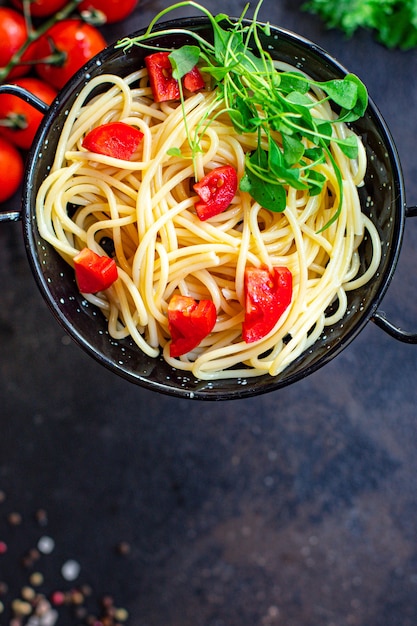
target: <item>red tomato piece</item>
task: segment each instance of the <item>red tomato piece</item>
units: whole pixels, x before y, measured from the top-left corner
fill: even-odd
[[[106,41],[97,28],[78,19],[64,19],[54,24],[36,43],[33,55],[39,61],[35,66],[35,70],[40,77],[57,89],[61,89],[68,80],[95,55],[106,47]],[[52,56],[56,58],[56,62],[44,61]]]
[[[151,54],[145,57],[145,62],[148,72],[150,85],[155,102],[161,102],[173,100],[178,100],[180,97],[180,92],[178,82],[172,75],[173,69],[169,57],[169,52],[162,51]],[[204,87],[204,81],[199,69],[195,66],[192,70],[185,75],[182,80],[185,88],[193,92]]]
[[[35,17],[43,17],[51,15],[55,13],[61,9],[67,4],[67,0],[31,0],[29,6],[31,15]],[[13,4],[17,7],[22,10],[23,8],[23,4],[21,0],[12,0]]]
[[[12,57],[27,41],[27,29],[25,20],[22,14],[12,9],[5,7],[0,7],[0,68],[4,67],[8,64]],[[30,68],[29,65],[19,64],[14,67],[6,78],[11,78],[27,74]],[[33,46],[29,47],[22,57],[22,61],[30,61]]]
[[[8,141],[0,137],[0,203],[5,201],[12,197],[18,189],[23,177],[24,169],[23,159],[17,148]]]
[[[198,182],[193,187],[199,196],[201,200],[195,204],[195,209],[200,220],[204,221],[220,213],[229,206],[236,192],[238,183],[237,177],[237,173],[234,167],[226,165],[214,169],[207,174]]]
[[[21,98],[11,94],[0,94],[0,134],[22,149],[26,150],[30,148],[37,130],[43,117],[43,114]],[[36,96],[47,104],[51,104],[56,95],[56,90],[37,78],[28,77],[24,77],[19,79],[15,79],[13,83],[24,88]]]
[[[178,100],[180,96],[178,81],[172,77],[172,66],[170,61],[168,52],[158,52],[145,57],[145,62],[148,72],[150,85],[155,102],[160,102],[172,100]]]
[[[81,293],[95,293],[109,288],[118,278],[118,272],[115,260],[104,255],[100,256],[89,248],[84,248],[73,258],[75,272],[78,287]]]
[[[184,88],[191,92],[195,92],[199,90],[204,88],[205,84],[203,77],[200,71],[196,65],[189,72],[185,74],[182,80]]]
[[[292,273],[285,267],[274,267],[271,272],[267,267],[247,267],[245,271],[244,282],[245,308],[245,317],[242,327],[242,335],[245,342],[250,343],[260,340],[272,330],[281,316],[290,304],[292,297]]]
[[[93,14],[98,12],[104,15],[106,23],[114,23],[122,20],[129,16],[133,11],[138,3],[138,0],[83,0],[78,7],[79,12],[87,11]]]
[[[212,331],[216,321],[216,309],[214,303],[210,300],[202,300],[198,301],[191,297],[174,294],[171,299],[168,306],[168,319],[169,329],[172,340],[170,346],[170,357],[178,357],[189,352],[199,345],[202,340]]]
[[[88,132],[84,138],[82,143],[83,147],[92,152],[105,155],[124,160],[129,160],[137,149],[143,137],[143,133],[134,127],[122,122],[111,122],[97,127]]]

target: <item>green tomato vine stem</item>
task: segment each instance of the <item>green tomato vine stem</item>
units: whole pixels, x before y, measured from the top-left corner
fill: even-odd
[[[17,66],[22,63],[23,56],[30,46],[42,36],[56,23],[70,16],[75,10],[82,0],[71,0],[60,10],[55,13],[47,20],[43,22],[34,29],[30,11],[30,0],[23,0],[23,13],[26,24],[28,37],[26,41],[12,57],[6,66],[0,69],[0,83],[3,83],[8,77],[11,71]],[[58,57],[50,57],[29,62],[24,64],[31,65],[35,63],[62,63],[62,55]]]

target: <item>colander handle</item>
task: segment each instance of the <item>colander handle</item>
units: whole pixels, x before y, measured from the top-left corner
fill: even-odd
[[[392,337],[401,342],[412,344],[417,344],[417,333],[409,332],[404,330],[397,326],[387,319],[384,313],[377,311],[371,319],[376,325]],[[417,217],[417,206],[413,206],[411,207],[407,207],[406,212],[406,217]]]
[[[49,107],[47,104],[27,90],[17,85],[5,84],[0,86],[0,94],[11,94],[20,98],[31,105],[43,114],[46,113]],[[15,222],[21,220],[21,211],[10,211],[0,212],[0,222]]]

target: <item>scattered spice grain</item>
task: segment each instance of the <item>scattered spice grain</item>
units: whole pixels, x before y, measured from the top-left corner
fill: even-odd
[[[55,550],[55,542],[52,537],[45,535],[37,539],[36,546],[29,549],[21,558],[21,565],[28,570],[27,581],[20,590],[19,597],[9,596],[13,593],[5,581],[0,580],[0,625],[3,626],[3,619],[8,619],[4,626],[54,626],[61,617],[66,626],[70,623],[79,626],[125,626],[128,616],[127,610],[115,605],[113,597],[107,594],[96,598],[97,606],[97,616],[91,612],[91,605],[94,601],[92,587],[86,584],[68,590],[56,589],[47,598],[41,590],[45,582],[42,570],[43,559]],[[77,580],[82,566],[74,559],[69,559],[62,565],[61,574],[67,582]],[[39,508],[31,517],[32,523],[37,522],[39,527],[44,527],[49,524],[47,510]],[[19,512],[14,511],[4,518],[12,528],[28,524]],[[127,555],[131,549],[129,542],[121,541],[117,544],[118,554]],[[9,540],[6,536],[0,542],[0,556],[9,550]],[[6,499],[5,492],[0,489],[0,503]]]
[[[12,512],[7,516],[8,521],[11,526],[19,526],[22,522],[22,517],[20,513],[16,512]]]

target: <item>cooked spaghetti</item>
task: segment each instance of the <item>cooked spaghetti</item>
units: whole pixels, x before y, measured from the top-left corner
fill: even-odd
[[[316,341],[326,327],[341,321],[347,310],[347,292],[367,283],[376,272],[380,258],[380,241],[375,227],[361,209],[357,187],[362,184],[366,168],[366,155],[360,139],[358,157],[351,161],[332,141],[330,149],[343,177],[343,204],[336,220],[331,222],[340,198],[340,188],[331,163],[327,160],[315,168],[327,178],[322,192],[316,195],[288,186],[285,211],[276,213],[263,208],[249,194],[238,189],[228,209],[204,222],[195,214],[196,193],[192,190],[195,179],[218,166],[233,164],[240,180],[244,173],[245,155],[256,148],[254,135],[237,133],[215,92],[207,89],[186,97],[183,108],[179,102],[154,103],[145,68],[124,78],[107,74],[92,79],[79,94],[64,125],[51,171],[38,192],[36,214],[40,233],[69,264],[84,246],[102,255],[105,238],[112,240],[119,279],[106,291],[85,297],[102,311],[108,323],[108,333],[117,341],[129,336],[146,355],[157,358],[161,352],[168,363],[180,370],[188,370],[199,379],[231,378],[278,374]],[[244,273],[247,266],[287,267],[293,275],[292,301],[271,332],[260,340],[248,344],[241,338],[244,315]],[[170,336],[167,317],[168,302],[175,293],[214,301],[217,317],[213,331],[191,352],[176,359],[169,355]],[[113,121],[122,121],[139,129],[144,136],[137,152],[129,162],[89,152],[82,147],[83,136],[92,128]],[[373,257],[368,268],[362,273],[358,249],[366,233],[372,242]],[[319,102],[313,113],[325,120],[335,117],[328,102]],[[201,150],[191,160],[188,136],[198,129]],[[340,122],[332,130],[340,138],[353,132]],[[103,92],[92,97],[98,88]]]

